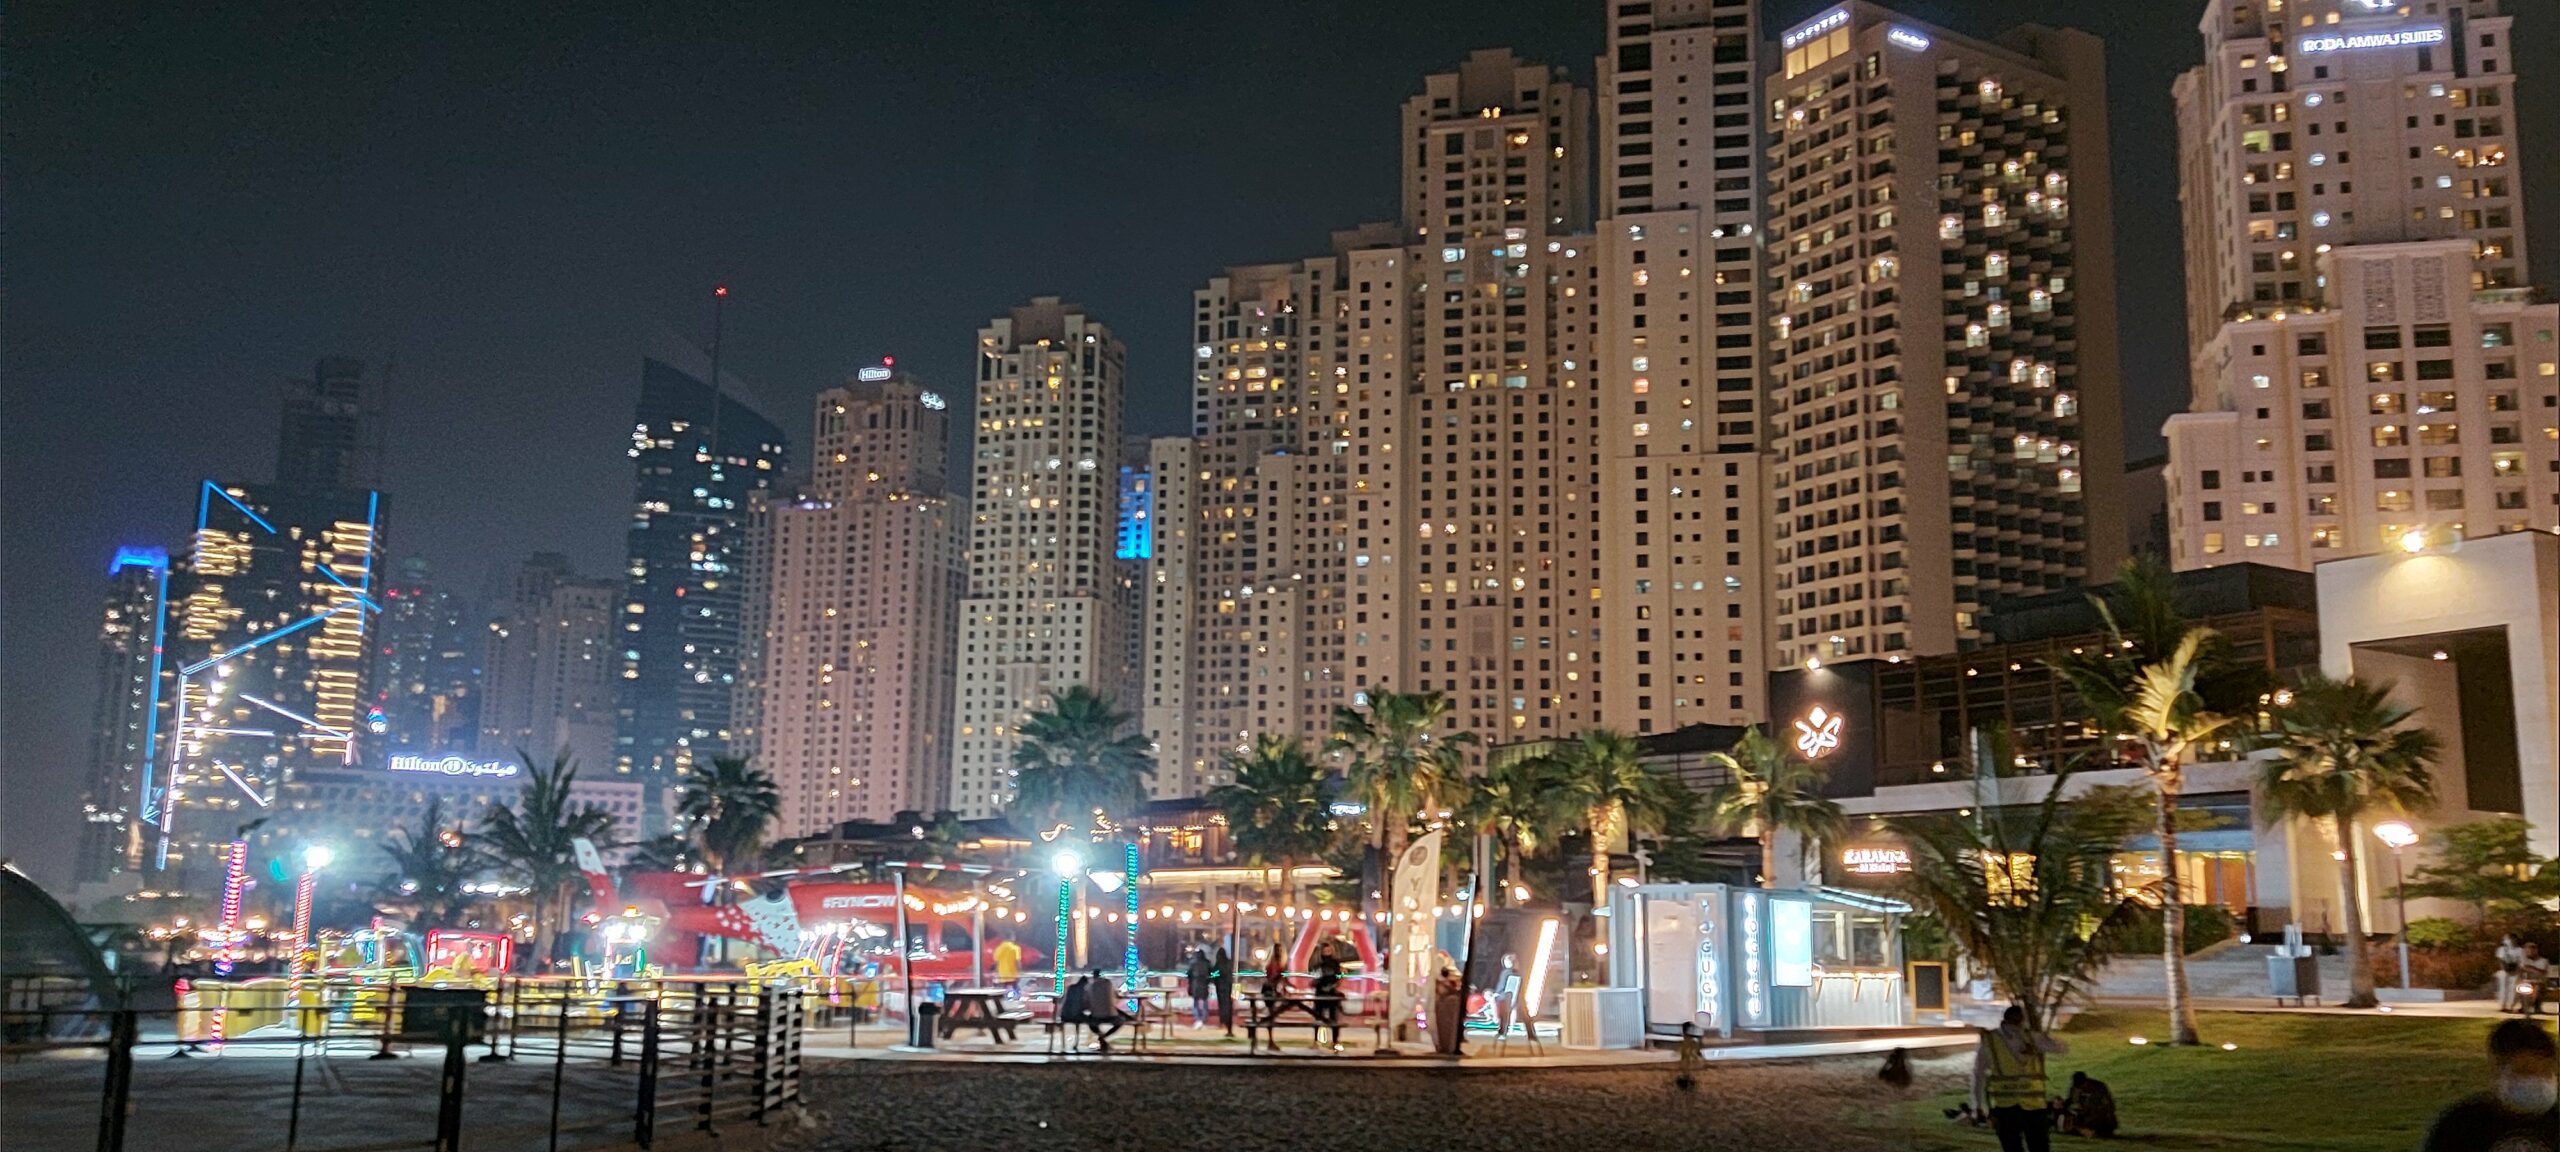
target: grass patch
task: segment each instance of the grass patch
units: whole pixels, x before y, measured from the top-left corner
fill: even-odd
[[[2488,1074],[2484,1045],[2491,1021],[2390,1015],[2203,1013],[2199,1021],[2205,1047],[2178,1050],[2156,1042],[2166,1031],[2166,1012],[2110,1010],[2081,1014],[2062,1035],[2073,1050],[2047,1062],[2055,1095],[2061,1094],[2072,1071],[2081,1070],[2108,1083],[2116,1097],[2124,1131],[2111,1143],[2055,1136],[2057,1148],[2139,1147],[2267,1152],[2402,1152],[2416,1146],[2437,1111],[2486,1085]],[[1955,1129],[1939,1116],[1964,1098],[1960,1091],[1915,1099],[1898,1119],[1920,1150],[1974,1150],[1998,1146],[1988,1130]],[[2129,1043],[2137,1034],[2156,1041],[2143,1047]]]

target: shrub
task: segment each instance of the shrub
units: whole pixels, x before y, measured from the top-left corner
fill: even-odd
[[[2490,982],[2497,968],[2493,955],[2484,950],[2455,950],[2414,948],[2410,952],[2411,982],[2418,987],[2451,990],[2473,990]],[[2387,973],[2392,962],[2390,952],[2377,950],[2376,955],[2377,976]]]
[[[2480,935],[2470,927],[2452,919],[2439,917],[2429,917],[2411,921],[2405,931],[2405,938],[2412,948],[2424,950],[2447,950],[2471,948],[2481,943]]]
[[[2232,938],[2237,932],[2236,919],[2227,909],[2219,905],[2186,905],[2185,910],[2186,925],[2185,950],[2191,954]],[[2157,955],[2162,949],[2162,926],[2159,908],[2139,905],[2128,908],[2114,946],[2119,953]]]

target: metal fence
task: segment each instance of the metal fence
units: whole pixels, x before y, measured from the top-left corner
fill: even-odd
[[[684,1132],[717,1135],[727,1125],[763,1125],[800,1099],[803,1035],[821,1001],[788,982],[717,978],[596,982],[554,978],[508,978],[468,985],[397,984],[316,978],[200,984],[184,988],[170,1007],[104,1006],[58,979],[0,977],[0,1088],[13,1096],[11,1128],[55,1140],[32,1147],[82,1148],[74,1089],[93,1088],[98,1152],[125,1152],[143,1122],[160,1138],[169,1122],[197,1125],[203,1146],[281,1147],[290,1152],[393,1152],[406,1149],[521,1148],[630,1143],[647,1149]]]

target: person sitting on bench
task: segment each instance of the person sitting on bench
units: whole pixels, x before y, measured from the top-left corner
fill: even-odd
[[[1094,1034],[1096,1051],[1108,1053],[1108,1039],[1126,1025],[1126,1015],[1119,1006],[1115,987],[1098,967],[1077,984],[1085,990],[1082,999],[1082,1021]]]

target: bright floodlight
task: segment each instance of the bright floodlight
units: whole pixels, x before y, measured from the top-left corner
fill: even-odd
[[[2419,838],[2418,833],[2406,822],[2392,821],[2376,825],[2373,830],[2375,835],[2388,846],[2396,850],[2405,848],[2415,844]]]
[[[313,845],[305,848],[304,859],[307,871],[318,871],[327,867],[334,859],[334,851],[325,845]]]
[[[2399,540],[2399,545],[2406,553],[2417,553],[2423,551],[2427,545],[2427,536],[2423,529],[2413,529],[2404,533]]]
[[[1073,878],[1082,870],[1083,862],[1082,853],[1071,847],[1062,847],[1057,851],[1052,860],[1053,870],[1063,878]]]

